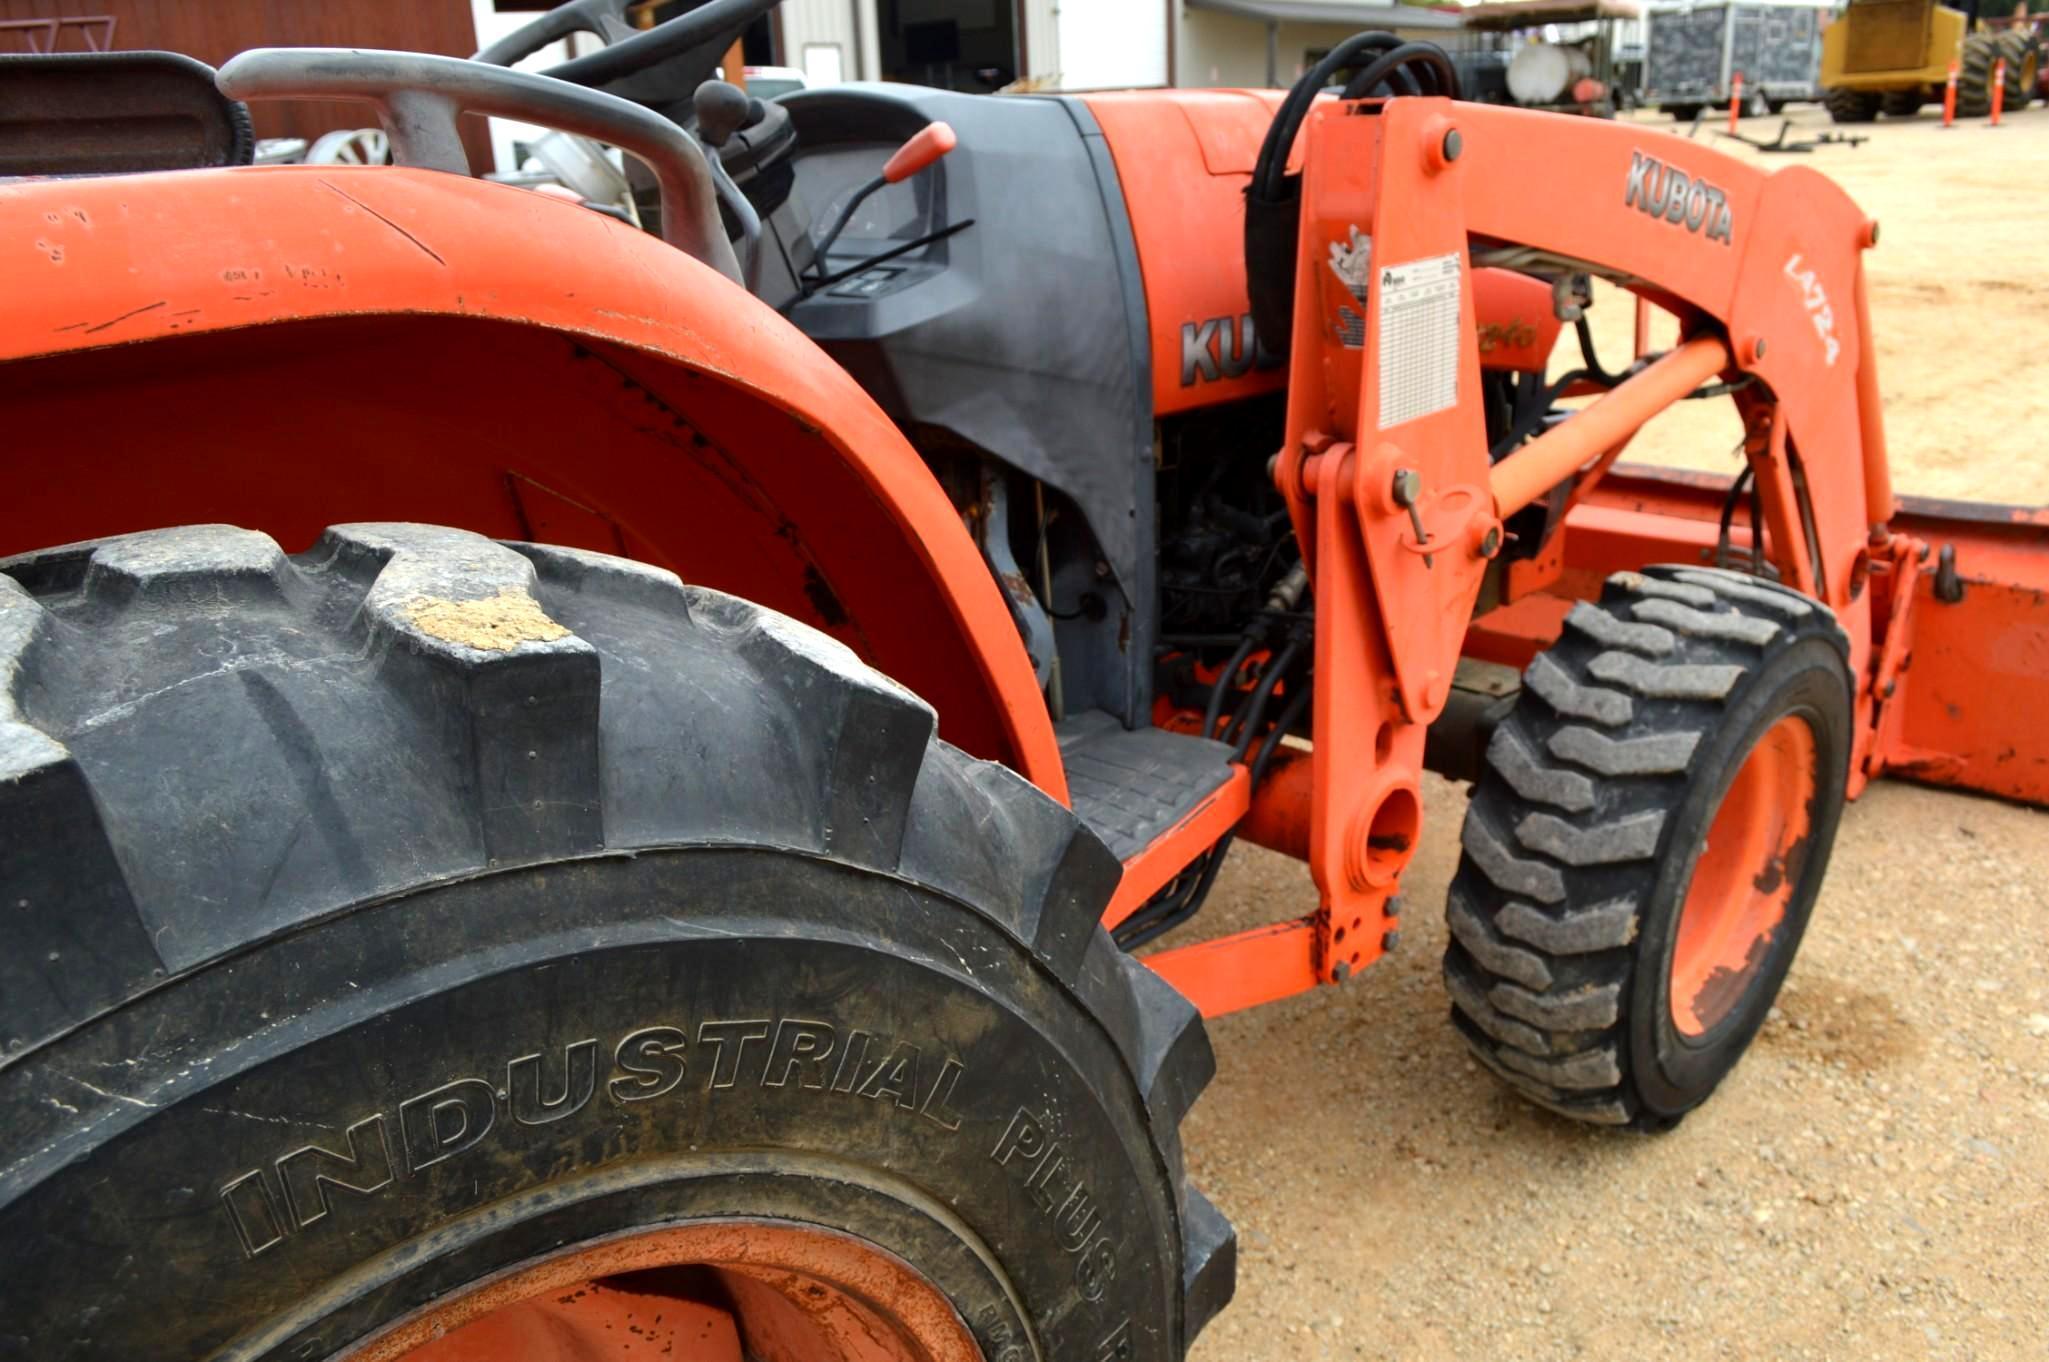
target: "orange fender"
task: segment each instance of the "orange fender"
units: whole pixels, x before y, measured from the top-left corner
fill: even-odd
[[[1058,799],[1067,797],[1056,741],[1030,665],[993,580],[954,507],[916,452],[853,380],[789,323],[713,271],[650,236],[549,196],[431,172],[392,168],[266,167],[0,185],[0,248],[10,295],[0,322],[0,370],[12,463],[0,512],[0,554],[181,522],[226,521],[264,529],[296,551],[329,522],[414,519],[627,554],[783,611],[830,632],[935,704],[951,742],[1014,767]]]

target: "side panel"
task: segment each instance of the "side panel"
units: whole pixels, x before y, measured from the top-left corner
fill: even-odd
[[[1243,248],[1243,192],[1283,91],[1170,91],[1091,94],[1084,98],[1109,143],[1123,187],[1145,284],[1151,341],[1154,412],[1161,416],[1279,390],[1286,382],[1286,366],[1260,348],[1248,309]]]
[[[1022,647],[967,532],[921,461],[870,399],[802,335],[727,281],[651,237],[545,196],[417,170],[278,167],[0,186],[0,252],[19,262],[0,343],[0,394],[9,422],[8,496],[0,502],[0,553],[191,520],[230,520],[269,530],[296,551],[327,521],[413,518],[628,553],[795,615],[834,634],[937,705],[945,735],[973,753],[1006,761],[1061,799],[1066,789],[1050,724]]]
[[[1063,694],[1070,710],[1104,708],[1135,724],[1149,711],[1153,551],[1151,416],[1143,332],[1143,300],[1119,191],[1085,107],[1068,98],[978,96],[902,85],[850,86],[792,94],[785,101],[799,138],[795,191],[814,213],[880,169],[887,150],[932,121],[949,122],[959,139],[957,149],[912,181],[877,197],[930,232],[948,223],[972,225],[892,263],[900,271],[883,291],[831,288],[789,305],[788,318],[850,372],[918,446],[941,460],[970,450],[1036,478],[1073,501],[1095,542],[1075,554],[1107,563],[1119,592],[1101,619],[1062,622]],[[1100,585],[1092,575],[1086,582],[1055,583],[1055,595],[1067,601]]]
[[[1095,117],[1115,159],[1143,275],[1151,346],[1154,413],[1161,417],[1281,390],[1286,384],[1286,362],[1257,337],[1248,307],[1243,238],[1244,191],[1283,91],[1158,90],[1085,95],[1079,99]],[[1486,368],[1541,370],[1560,332],[1546,287],[1523,276],[1492,270],[1479,273],[1477,338]]]

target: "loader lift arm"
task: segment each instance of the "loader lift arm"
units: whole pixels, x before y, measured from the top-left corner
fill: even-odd
[[[1426,730],[1443,712],[1463,656],[1521,663],[1554,632],[1572,594],[1597,590],[1601,574],[1579,568],[1579,539],[1590,538],[1620,567],[1656,562],[1672,537],[1597,489],[1628,440],[1657,413],[1717,382],[1737,401],[1762,519],[1762,555],[1780,581],[1827,602],[1846,631],[1857,706],[1851,792],[1887,764],[1881,735],[1898,729],[1886,702],[1906,661],[1923,541],[1896,528],[1861,260],[1878,229],[1836,185],[1803,166],[1768,174],[1703,147],[1634,127],[1421,97],[1324,104],[1306,122],[1286,435],[1275,472],[1311,573],[1317,610],[1313,755],[1253,793],[1247,836],[1306,847],[1322,903],[1315,916],[1157,954],[1153,965],[1214,1014],[1344,978],[1378,958],[1399,931],[1399,882],[1421,834],[1420,776]],[[1608,279],[1679,319],[1680,344],[1639,362],[1616,386],[1527,443],[1490,460],[1475,340],[1474,274],[1489,265],[1548,276],[1583,272]],[[1518,511],[1548,505],[1537,544]]]

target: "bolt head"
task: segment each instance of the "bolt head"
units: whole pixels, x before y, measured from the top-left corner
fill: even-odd
[[[1445,132],[1441,145],[1443,159],[1448,163],[1456,161],[1462,153],[1462,135],[1458,129],[1452,128]]]
[[[1752,354],[1753,360],[1762,360],[1766,354],[1767,346],[1766,340],[1762,337],[1758,337],[1754,342],[1752,348]]]
[[[1501,546],[1501,532],[1499,527],[1490,527],[1484,534],[1480,547],[1481,557],[1492,560],[1499,553]]]
[[[1348,961],[1337,961],[1332,968],[1332,975],[1334,982],[1342,984],[1348,980],[1352,971]]]
[[[1382,948],[1383,952],[1391,953],[1398,948],[1401,938],[1401,931],[1397,929],[1384,932],[1382,939]]]

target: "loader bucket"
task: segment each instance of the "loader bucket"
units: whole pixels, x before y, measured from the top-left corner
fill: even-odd
[[[1933,784],[1959,786],[2037,804],[2049,803],[2049,613],[2049,509],[1902,497],[1893,526],[1929,544],[1911,616],[1911,653],[1892,712],[1881,726],[1879,749],[1887,773]]]

